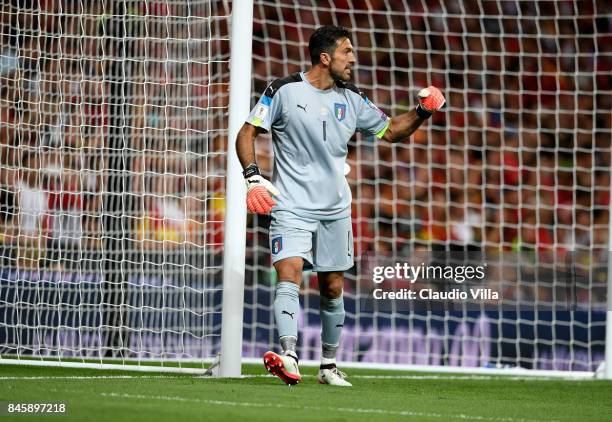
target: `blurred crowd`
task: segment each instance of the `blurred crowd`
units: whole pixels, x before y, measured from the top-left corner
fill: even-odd
[[[390,116],[413,108],[417,90],[432,83],[443,91],[449,104],[411,138],[392,146],[358,135],[350,141],[348,158],[357,256],[370,252],[409,252],[419,248],[448,250],[531,251],[543,262],[554,263],[574,252],[586,273],[606,261],[609,230],[612,107],[610,8],[607,2],[404,2],[401,9],[391,11],[384,0],[346,0],[315,2],[295,0],[275,4],[255,1],[253,41],[253,105],[271,80],[309,67],[307,44],[310,33],[321,24],[339,24],[351,29],[358,58],[354,83]],[[104,35],[110,29],[111,2],[10,0],[0,5],[0,181],[3,260],[7,265],[59,267],[89,259],[94,265],[101,250],[104,215],[114,211],[106,196],[110,148],[106,140],[123,130],[127,137],[121,156],[130,175],[122,186],[129,247],[147,261],[166,261],[180,267],[205,249],[217,253],[221,251],[224,198],[228,74],[227,5],[213,1],[209,6],[221,17],[207,21],[206,1],[189,6],[164,1],[130,2],[127,36],[131,40],[121,68],[128,92],[123,92],[128,117],[123,121],[111,112],[119,94],[109,89],[112,52]],[[250,260],[268,269],[267,218],[256,217],[249,232]],[[273,169],[270,142],[258,143],[258,162],[268,174]]]
[[[205,22],[206,6],[174,5],[171,11],[166,1],[126,2],[127,10],[119,10],[120,1],[78,2],[62,0],[11,0],[0,4],[0,143],[1,243],[3,266],[44,269],[101,270],[105,236],[115,236],[105,219],[109,214],[122,216],[124,257],[133,263],[150,262],[150,274],[156,274],[167,263],[177,274],[185,263],[203,267],[202,248],[218,251],[222,242],[222,221],[224,209],[225,124],[216,122],[226,100],[226,78],[208,77],[211,73],[228,74],[210,63]],[[113,16],[125,12],[125,17],[113,22]],[[187,25],[184,17],[191,16],[193,27]],[[167,14],[176,14],[177,18],[168,22]]]
[[[82,18],[59,14],[58,2],[44,1],[35,7],[34,2],[6,1],[0,7],[1,48],[0,77],[1,84],[0,99],[0,171],[3,266],[46,267],[67,260],[74,262],[81,258],[84,251],[100,249],[99,218],[102,201],[99,191],[102,183],[101,172],[104,165],[100,153],[108,119],[105,111],[102,61],[98,59],[100,44],[92,37],[97,32],[97,23],[91,16]],[[95,13],[96,6],[92,6],[90,13]]]

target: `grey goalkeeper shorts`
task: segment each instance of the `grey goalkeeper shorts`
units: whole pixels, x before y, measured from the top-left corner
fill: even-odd
[[[346,271],[354,265],[354,249],[351,216],[336,220],[317,220],[301,217],[287,211],[279,211],[272,212],[272,219],[270,227],[270,246],[272,257],[272,264],[289,257],[301,257],[304,261],[304,268],[322,272],[337,271]]]

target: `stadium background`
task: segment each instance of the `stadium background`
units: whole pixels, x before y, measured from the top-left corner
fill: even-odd
[[[355,83],[380,107],[391,115],[411,108],[417,89],[431,83],[441,88],[448,98],[447,112],[438,114],[407,143],[373,146],[372,140],[355,137],[348,157],[357,253],[407,253],[419,249],[528,253],[549,279],[556,279],[554,267],[570,258],[582,276],[576,297],[585,310],[552,316],[505,315],[507,323],[495,326],[507,341],[486,356],[480,349],[453,362],[452,342],[422,343],[442,332],[477,339],[477,317],[464,327],[457,316],[425,315],[395,319],[359,311],[361,261],[346,286],[349,315],[347,359],[417,364],[422,347],[432,351],[431,363],[481,365],[505,352],[512,363],[547,368],[557,363],[558,369],[595,369],[602,354],[610,192],[611,144],[610,11],[606,2],[498,2],[450,4],[430,1],[402,3],[405,10],[392,12],[385,1],[319,2],[254,2],[253,105],[269,81],[307,67],[306,45],[310,33],[318,24],[341,24],[351,29],[358,56]],[[4,353],[95,355],[100,348],[111,355],[166,357],[213,356],[218,350],[224,199],[229,41],[226,2],[202,2],[189,7],[163,1],[127,2],[129,19],[119,25],[100,2],[12,1],[2,3],[2,43],[0,120],[3,265],[0,338]],[[266,218],[252,217],[249,224],[245,309],[245,356],[255,356],[275,342],[269,306],[275,280],[269,264]],[[303,329],[305,356],[316,359],[316,336],[309,320],[316,314],[315,281],[311,276],[305,284]],[[509,293],[518,301],[553,301],[550,285],[537,283],[544,273],[534,274],[530,288]],[[6,312],[17,297],[23,304],[63,303],[63,313],[51,305],[36,312]],[[270,144],[264,140],[258,144],[258,163],[268,174],[271,170]],[[541,335],[543,356],[534,357],[534,331]],[[101,298],[110,289],[110,307],[100,313]],[[513,270],[501,277],[514,287]],[[103,29],[123,38],[119,41],[104,36]],[[183,16],[202,17],[185,26]],[[102,338],[95,331],[101,322],[106,326]],[[562,344],[560,351],[549,347],[553,340]],[[384,343],[389,333],[398,341]],[[57,295],[57,282],[66,287]]]

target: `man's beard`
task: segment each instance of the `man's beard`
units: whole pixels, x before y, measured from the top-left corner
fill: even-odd
[[[332,78],[336,81],[344,82],[348,82],[349,81],[351,77],[350,73],[349,72],[349,76],[345,78],[343,75],[343,74],[346,69],[343,70],[342,73],[337,73],[333,71],[332,72],[330,68],[330,74]]]

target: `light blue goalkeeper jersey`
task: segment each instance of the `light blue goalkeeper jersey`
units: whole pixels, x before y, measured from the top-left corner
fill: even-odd
[[[357,130],[381,138],[389,124],[389,118],[353,85],[338,83],[332,88],[327,90],[317,89],[308,82],[304,74],[299,72],[271,83],[245,121],[272,133],[273,145],[275,158],[272,182],[280,191],[280,196],[275,197],[277,205],[272,209],[289,211],[299,216],[321,220],[332,220],[350,216],[351,192],[344,173],[348,141]]]

